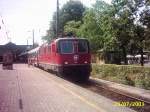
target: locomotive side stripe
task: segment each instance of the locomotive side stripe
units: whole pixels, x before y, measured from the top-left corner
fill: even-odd
[[[54,66],[72,66],[81,65],[81,66],[85,65],[83,66],[88,65],[92,65],[90,64],[69,64],[65,65],[64,63],[64,65],[60,64],[55,64],[49,63],[39,62],[39,64],[44,64]]]

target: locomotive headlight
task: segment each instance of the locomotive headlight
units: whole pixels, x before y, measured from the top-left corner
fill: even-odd
[[[83,62],[86,64],[87,64],[87,61]]]
[[[68,64],[67,60],[66,62],[65,60],[64,64]]]

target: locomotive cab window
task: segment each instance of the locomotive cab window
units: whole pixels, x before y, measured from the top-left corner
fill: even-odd
[[[63,40],[64,41],[60,41],[60,49],[61,53],[66,54],[70,54],[74,52],[73,41]]]
[[[81,53],[87,53],[88,51],[88,45],[87,41],[81,40],[79,41],[78,42],[78,52]]]

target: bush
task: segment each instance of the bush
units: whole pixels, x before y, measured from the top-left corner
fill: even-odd
[[[148,89],[150,90],[150,69],[149,67],[145,67],[129,65],[122,65],[106,64],[101,65],[95,64],[93,64],[92,67],[93,68],[92,72],[92,76],[95,77],[100,78],[106,80],[113,81],[115,82],[124,84],[133,86],[141,88]]]

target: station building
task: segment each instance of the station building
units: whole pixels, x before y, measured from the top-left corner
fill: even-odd
[[[4,53],[9,51],[13,53],[14,62],[18,63],[21,62],[26,62],[27,61],[27,57],[21,57],[20,54],[26,51],[32,47],[31,45],[17,45],[11,42],[8,43],[4,45],[0,45],[0,61],[1,63],[3,59],[3,55]]]

